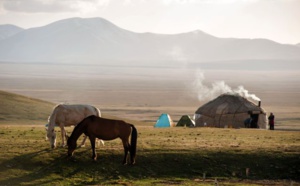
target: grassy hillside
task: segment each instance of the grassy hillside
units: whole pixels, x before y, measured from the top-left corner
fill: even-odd
[[[55,104],[41,100],[28,97],[24,96],[3,91],[0,90],[0,124],[38,124],[45,123]]]
[[[3,124],[42,124],[46,123],[49,116],[52,111],[55,104],[50,102],[25,96],[12,93],[3,91],[0,90],[0,125]],[[135,125],[145,125],[145,122],[136,121],[136,120],[125,119],[125,121],[131,123]],[[102,112],[102,116],[106,118],[117,119],[123,119],[121,118],[107,114]]]

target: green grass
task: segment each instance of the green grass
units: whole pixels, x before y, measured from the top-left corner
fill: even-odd
[[[300,132],[287,132],[259,130],[194,128],[181,128],[155,129],[151,127],[137,127],[139,135],[138,141],[137,164],[133,166],[121,166],[123,155],[122,145],[120,140],[107,141],[104,146],[97,147],[98,159],[95,163],[91,158],[91,150],[88,143],[86,147],[77,149],[74,154],[75,162],[66,160],[66,148],[49,149],[49,143],[45,139],[45,132],[43,127],[15,126],[0,126],[0,185],[213,185],[216,179],[221,185],[259,185],[263,184],[280,185],[299,184],[300,166]],[[250,174],[246,176],[246,168],[250,168]],[[206,179],[202,179],[205,172]],[[67,128],[70,133],[72,128]],[[62,142],[59,137],[58,143]]]
[[[77,149],[74,154],[75,162],[66,160],[67,148],[50,149],[49,142],[45,140],[45,130],[43,126],[52,110],[55,104],[1,91],[0,92],[0,185],[192,185],[213,185],[216,181],[221,185],[300,185],[300,132],[240,129],[190,128],[175,128],[159,129],[148,126],[153,124],[130,120],[125,120],[136,125],[139,133],[136,166],[122,166],[123,148],[120,140],[107,141],[104,146],[97,147],[98,161],[91,160],[91,151],[89,143],[86,147]],[[119,119],[115,117],[104,114],[104,117]],[[58,146],[61,142],[60,135],[58,135]],[[73,128],[66,128],[70,134]],[[251,171],[246,175],[247,167]],[[56,129],[58,134],[60,130]],[[205,173],[205,179],[202,178]]]

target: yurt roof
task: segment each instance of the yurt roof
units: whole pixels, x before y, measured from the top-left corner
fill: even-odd
[[[265,113],[264,109],[263,109],[257,105],[243,97],[237,94],[223,94],[221,95],[215,99],[205,104],[199,108],[196,112],[196,114],[199,114],[208,116],[213,117],[217,114],[229,114],[246,113],[250,111],[260,112]]]

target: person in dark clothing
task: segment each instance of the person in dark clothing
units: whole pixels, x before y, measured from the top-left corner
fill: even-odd
[[[244,122],[245,128],[250,128],[252,120],[251,116],[250,118],[247,118]]]
[[[273,113],[270,113],[269,117],[268,118],[270,129],[270,130],[274,130],[274,125],[275,115],[274,117]]]

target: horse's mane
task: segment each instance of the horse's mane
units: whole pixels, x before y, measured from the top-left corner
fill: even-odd
[[[76,138],[75,139],[76,141],[83,132],[84,132],[84,128],[86,127],[86,123],[88,123],[85,121],[92,119],[90,118],[94,116],[93,115],[91,116],[90,116],[84,119],[76,125],[70,137],[70,139]]]

